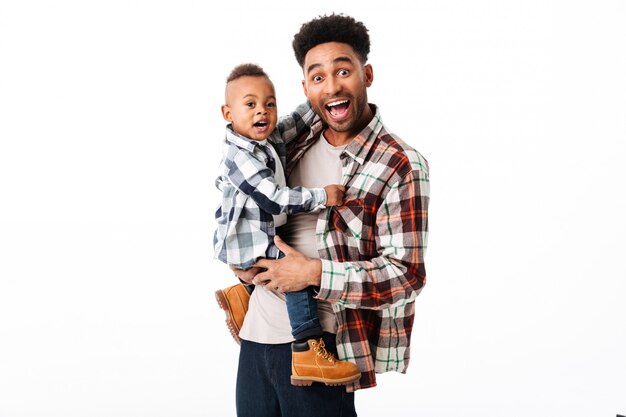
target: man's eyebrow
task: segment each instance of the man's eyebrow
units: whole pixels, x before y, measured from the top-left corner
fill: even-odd
[[[322,64],[318,63],[317,63],[310,65],[307,69],[307,74],[311,72],[314,69],[320,67],[322,67]]]
[[[346,56],[339,56],[333,60],[333,64],[341,63],[342,62],[353,63],[353,61],[350,57]],[[324,66],[320,63],[314,63],[307,68],[307,74],[309,73],[313,70],[319,67],[320,67]]]
[[[352,59],[347,56],[342,56],[335,58],[333,61],[333,63],[337,63],[342,62],[352,63],[353,62]]]

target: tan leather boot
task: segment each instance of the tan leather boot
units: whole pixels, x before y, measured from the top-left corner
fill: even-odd
[[[237,284],[223,289],[217,290],[215,294],[219,307],[225,311],[227,327],[235,341],[240,344],[239,332],[241,329],[248,307],[250,294],[244,285],[240,284]]]
[[[323,338],[317,339],[309,339],[306,343],[292,343],[292,372],[291,381],[292,385],[301,386],[310,386],[314,382],[321,382],[327,385],[335,386],[338,385],[345,385],[356,381],[360,378],[361,374],[356,364],[350,362],[337,360],[333,354],[326,350]]]

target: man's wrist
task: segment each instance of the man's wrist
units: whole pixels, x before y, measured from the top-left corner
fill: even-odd
[[[320,286],[321,282],[322,265],[321,260],[317,259],[310,259],[309,266],[310,274],[309,272],[310,280],[309,285],[314,286]]]

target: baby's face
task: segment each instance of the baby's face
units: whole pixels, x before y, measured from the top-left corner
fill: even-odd
[[[233,130],[237,133],[250,139],[261,141],[267,138],[276,128],[277,118],[277,110],[274,86],[268,78],[261,76],[243,76],[228,83],[226,94],[227,103],[222,108],[224,119],[232,123]]]

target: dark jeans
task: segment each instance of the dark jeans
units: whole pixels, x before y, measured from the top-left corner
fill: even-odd
[[[317,303],[313,296],[313,289],[309,287],[301,291],[285,293],[287,308],[293,336],[296,340],[310,338],[316,336],[320,336],[322,332],[317,310]]]
[[[356,417],[356,412],[354,406],[354,393],[347,393],[344,386],[334,386],[330,387],[316,382],[311,387],[300,387],[291,385],[291,343],[273,345],[256,343],[242,340],[240,351],[236,390],[237,417]],[[336,354],[335,341],[335,335],[324,332],[324,340],[327,349]]]

